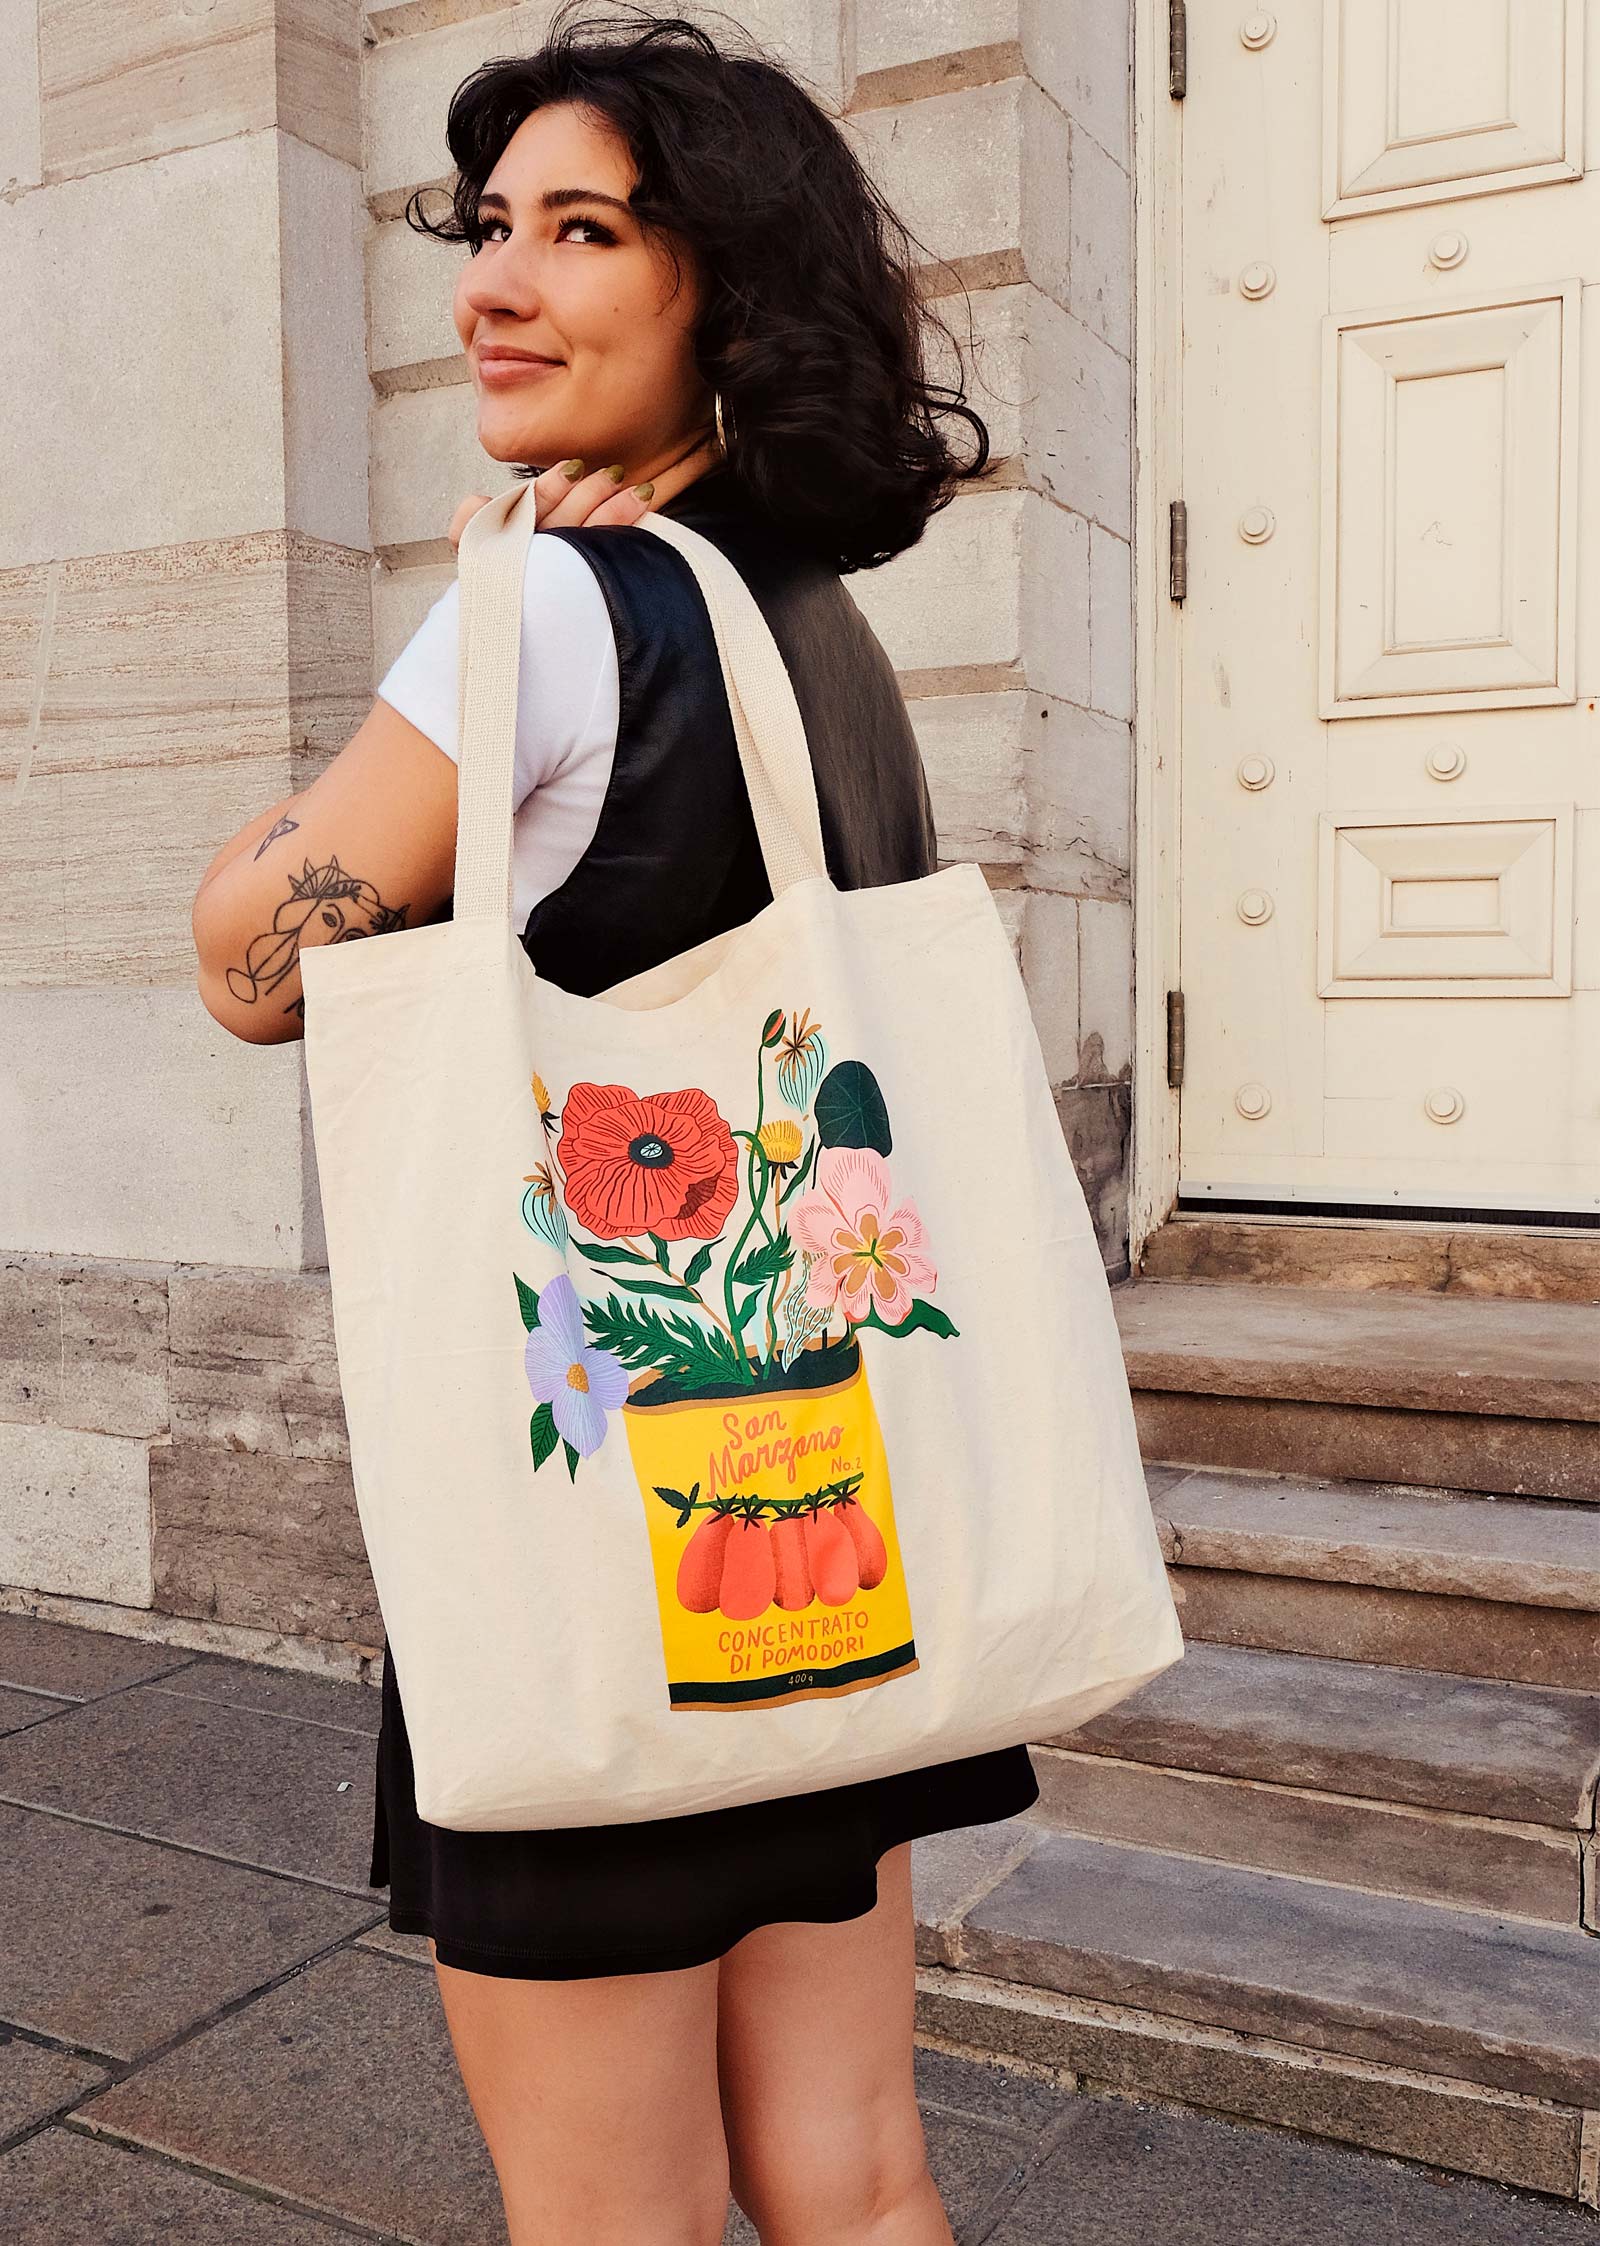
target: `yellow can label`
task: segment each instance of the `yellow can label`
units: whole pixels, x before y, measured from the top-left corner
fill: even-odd
[[[683,1709],[727,1709],[856,1691],[916,1669],[917,1661],[883,1442],[861,1354],[854,1344],[825,1354],[854,1360],[848,1375],[825,1385],[802,1384],[807,1373],[823,1369],[816,1348],[800,1352],[795,1385],[651,1405],[647,1376],[620,1409],[646,1510],[671,1705]]]

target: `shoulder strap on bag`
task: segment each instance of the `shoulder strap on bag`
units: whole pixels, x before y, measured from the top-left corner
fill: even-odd
[[[527,482],[521,481],[473,514],[459,543],[459,787],[453,918],[505,920],[511,911],[515,733],[526,548],[537,524]],[[678,548],[699,584],[711,622],[753,816],[773,897],[797,881],[826,876],[817,794],[801,713],[781,654],[752,594],[730,561],[704,535],[670,517],[646,516],[639,525]]]

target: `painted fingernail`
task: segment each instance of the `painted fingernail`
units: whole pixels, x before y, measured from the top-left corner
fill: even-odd
[[[624,479],[625,471],[621,465],[611,465],[603,472],[616,483],[620,485]]]
[[[648,502],[653,495],[655,486],[652,481],[633,487],[635,496],[644,501]]]
[[[576,481],[584,472],[584,461],[580,458],[573,458],[560,463],[560,470],[569,481]]]

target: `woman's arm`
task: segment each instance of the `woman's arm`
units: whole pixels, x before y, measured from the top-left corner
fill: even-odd
[[[303,1007],[298,962],[301,945],[359,939],[433,920],[453,889],[458,767],[429,738],[380,698],[357,733],[310,786],[261,812],[216,854],[202,877],[191,912],[199,994],[212,1018],[244,1041],[270,1045],[303,1036]]]

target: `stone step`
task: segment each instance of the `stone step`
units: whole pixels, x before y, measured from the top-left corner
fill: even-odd
[[[1600,1303],[1600,1230],[1518,1230],[1492,1225],[1358,1225],[1335,1219],[1252,1218],[1186,1212],[1168,1219],[1144,1244],[1139,1269],[1146,1279],[1331,1287],[1506,1300]]]
[[[1564,1925],[1600,1927],[1594,1851],[1596,1780],[1600,1773],[1600,1695],[1189,1640],[1183,1659],[1107,1713],[1031,1750],[1043,1793],[1031,1817],[1051,1827],[1114,1841],[1155,1845],[1176,1837],[1187,1854]]]
[[[1153,1508],[1187,1639],[1589,1692],[1600,1690],[1600,1517],[1587,1505],[1504,1499],[1473,1493],[1159,1467],[1147,1469]]]
[[[1158,2096],[1594,2201],[1594,2136],[1584,2136],[1584,2112],[1600,2106],[1600,1942],[1579,1931],[1065,1833],[1023,1819],[917,1841],[913,1853],[918,1916],[920,2032],[958,2047],[1075,2072],[1084,2086]]]
[[[1484,1301],[1366,1290],[1140,1279],[1113,1291],[1144,1452],[1150,1460],[1585,1500],[1600,1499],[1600,1306],[1568,1302]]]

